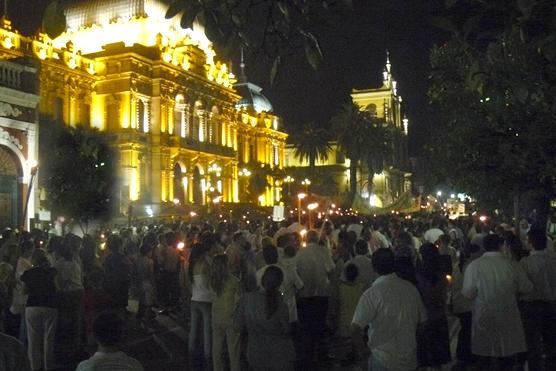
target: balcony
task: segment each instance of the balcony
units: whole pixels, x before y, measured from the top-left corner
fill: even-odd
[[[214,154],[215,155],[226,157],[235,157],[236,153],[233,148],[223,146],[211,143],[206,142],[202,142],[188,138],[184,138],[177,136],[169,136],[168,141],[169,145],[173,147],[178,147],[194,151]]]
[[[35,89],[37,81],[36,69],[25,65],[4,60],[0,60],[0,86],[28,93],[35,94],[36,89]]]

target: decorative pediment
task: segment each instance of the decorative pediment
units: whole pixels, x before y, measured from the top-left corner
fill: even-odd
[[[0,126],[0,139],[3,139],[11,143],[21,150],[23,147],[18,139],[2,128]],[[0,109],[1,111],[3,105],[5,105],[4,103],[0,103]],[[0,115],[4,115],[1,112]],[[9,105],[11,109],[11,107],[9,104],[8,107]]]
[[[14,107],[10,104],[4,102],[0,102],[0,116],[3,117],[12,117],[16,118],[20,116],[22,113],[18,108]]]

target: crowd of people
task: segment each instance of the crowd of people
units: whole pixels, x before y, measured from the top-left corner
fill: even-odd
[[[556,258],[553,242],[556,220],[551,219],[546,227],[532,226],[523,218],[517,231],[503,220],[470,218],[453,221],[438,215],[425,214],[415,217],[394,215],[382,217],[347,216],[318,221],[314,230],[289,219],[278,223],[244,219],[237,223],[174,220],[99,231],[82,237],[69,233],[63,236],[49,235],[39,230],[20,233],[6,228],[0,243],[0,360],[8,370],[51,370],[74,361],[79,371],[100,369],[143,370],[139,362],[123,353],[118,345],[123,335],[125,318],[134,315],[148,333],[156,317],[178,312],[186,313],[189,334],[188,353],[192,368],[207,370],[316,370],[337,361],[345,365],[366,363],[371,371],[440,370],[443,365],[455,362],[454,370],[520,370],[527,364],[530,371],[556,370]],[[455,360],[450,349],[450,330],[459,327]],[[138,309],[132,314],[128,311],[130,298],[138,301]],[[90,346],[96,342],[98,350],[89,357]]]

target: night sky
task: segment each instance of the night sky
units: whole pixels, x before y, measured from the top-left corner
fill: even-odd
[[[306,62],[302,52],[298,58],[287,58],[273,87],[269,83],[269,71],[271,63],[260,56],[246,54],[247,72],[250,81],[260,85],[272,103],[277,114],[283,117],[287,130],[293,130],[304,122],[313,121],[327,128],[329,120],[349,98],[351,89],[377,87],[381,84],[386,48],[390,51],[393,75],[398,82],[398,90],[404,100],[404,110],[410,121],[410,153],[416,156],[428,137],[427,79],[429,49],[436,42],[441,41],[441,37],[431,24],[430,20],[440,8],[441,0],[355,0],[353,12],[334,20],[332,25],[320,29],[317,34],[326,60],[316,73]],[[17,29],[24,33],[34,33],[39,27],[43,10],[50,0],[11,0],[9,14]],[[239,74],[239,50],[234,62],[234,73]]]

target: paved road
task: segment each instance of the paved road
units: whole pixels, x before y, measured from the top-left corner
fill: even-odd
[[[168,315],[158,315],[153,321],[149,329],[142,328],[132,313],[126,317],[124,336],[122,347],[127,354],[139,360],[147,371],[188,371],[203,370],[202,366],[189,365],[187,354],[188,322],[183,313],[175,312]],[[340,360],[318,365],[318,369],[306,371],[356,371],[364,369],[364,365],[356,365],[342,366]],[[451,333],[452,343],[452,348],[455,352],[455,339],[457,332],[457,323],[453,322]],[[343,350],[342,345],[332,344],[331,354],[340,354]],[[74,371],[76,363],[64,366],[58,371]],[[446,365],[442,371],[447,371],[451,369],[451,365]],[[136,307],[136,303],[130,302],[131,311]],[[91,353],[95,349],[89,349]]]

